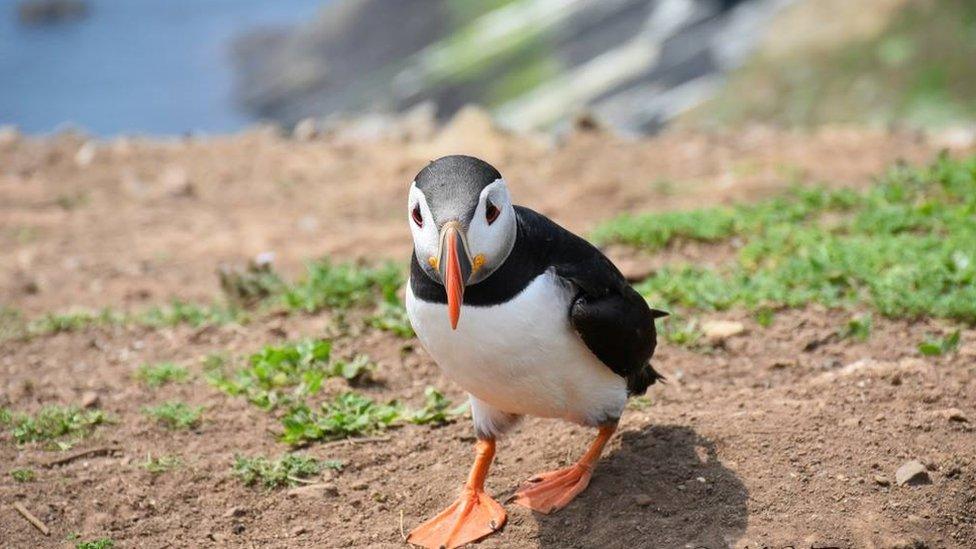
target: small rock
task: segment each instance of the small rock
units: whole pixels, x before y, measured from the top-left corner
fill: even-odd
[[[920,462],[916,460],[912,460],[905,463],[896,471],[895,478],[897,485],[902,486],[906,485],[913,486],[927,484],[931,484],[931,479],[925,466]]]
[[[646,494],[639,494],[634,497],[634,502],[638,505],[644,507],[651,505],[653,502],[653,498]]]
[[[336,497],[339,493],[335,485],[327,483],[310,484],[290,489],[287,494],[290,497],[297,497],[313,499],[323,499],[329,497]]]
[[[162,174],[158,180],[165,193],[174,197],[189,197],[195,195],[195,189],[187,174],[186,170],[178,166],[169,166]]]
[[[97,144],[92,139],[84,143],[77,151],[74,158],[76,164],[81,167],[85,167],[91,164],[96,155],[97,149]]]
[[[98,405],[100,398],[96,392],[92,391],[88,391],[82,394],[81,400],[82,408],[92,408]]]
[[[958,422],[968,422],[968,418],[963,411],[957,408],[950,408],[940,412],[941,414],[946,420]]]
[[[231,507],[223,514],[223,518],[229,518],[242,516],[245,514],[245,510],[240,507]]]
[[[302,141],[310,141],[316,138],[319,134],[318,122],[313,118],[305,118],[296,124],[291,135],[295,140]]]
[[[308,532],[308,531],[307,527],[303,526],[298,526],[292,530],[292,535],[295,536],[299,536],[304,534]]]
[[[878,485],[883,487],[890,486],[890,480],[887,478],[879,474],[875,474],[873,478],[874,482]]]
[[[246,528],[245,528],[244,524],[240,523],[236,523],[232,528],[232,532],[237,535],[243,534]]]
[[[714,340],[723,340],[745,332],[745,327],[741,322],[720,320],[714,320],[712,321],[707,321],[702,324],[702,331],[707,338]]]

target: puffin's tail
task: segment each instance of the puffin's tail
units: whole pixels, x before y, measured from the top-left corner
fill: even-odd
[[[633,396],[637,396],[645,394],[648,387],[658,381],[666,382],[665,377],[659,373],[649,363],[640,369],[627,377],[627,385],[628,395]]]

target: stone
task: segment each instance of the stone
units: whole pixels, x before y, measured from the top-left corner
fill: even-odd
[[[338,496],[339,492],[335,485],[328,483],[318,483],[298,487],[290,489],[286,494],[290,497],[295,497],[313,499],[321,499]]]
[[[317,121],[313,118],[305,118],[296,124],[292,132],[292,136],[295,140],[302,141],[310,141],[315,139],[319,134],[319,129]]]
[[[702,331],[707,338],[714,340],[723,340],[741,334],[745,332],[745,327],[742,322],[721,320],[706,321],[702,325]]]
[[[99,402],[100,398],[96,392],[92,391],[88,391],[82,394],[81,400],[82,408],[92,408],[97,406]]]
[[[931,484],[931,479],[925,466],[919,461],[915,460],[911,460],[899,467],[895,474],[895,479],[898,486],[914,486],[927,484]]]
[[[876,474],[873,478],[874,482],[878,485],[884,487],[890,486],[890,480],[882,475]]]
[[[634,497],[634,502],[638,505],[644,507],[651,505],[653,502],[653,498],[646,494],[639,494]]]

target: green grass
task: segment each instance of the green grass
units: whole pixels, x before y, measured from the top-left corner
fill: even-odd
[[[859,341],[866,341],[870,336],[873,322],[871,315],[862,315],[862,316],[851,318],[840,332],[841,337],[847,339],[853,339]]]
[[[0,425],[7,425],[13,422],[13,412],[9,409],[5,407],[0,407]]]
[[[13,479],[18,482],[23,483],[28,482],[32,482],[35,478],[35,474],[33,470],[29,469],[14,469],[10,471],[10,473]]]
[[[145,461],[141,462],[138,466],[155,475],[176,469],[182,466],[183,462],[178,456],[166,455],[162,455],[154,457],[150,454],[147,454]]]
[[[349,361],[331,357],[331,342],[327,340],[304,340],[298,342],[286,343],[279,346],[267,346],[249,357],[247,366],[229,375],[224,372],[221,364],[211,369],[210,382],[221,390],[231,395],[246,397],[250,402],[263,409],[269,410],[302,402],[304,398],[317,394],[325,378],[340,377],[354,384],[368,379],[375,366],[365,355],[359,355]]]
[[[165,403],[157,406],[144,408],[143,412],[156,420],[162,425],[168,429],[175,430],[191,429],[196,427],[200,424],[202,417],[203,407],[192,407],[185,403],[177,401],[169,401]]]
[[[919,344],[918,348],[920,353],[925,356],[939,356],[957,351],[961,341],[961,332],[957,330],[942,338],[932,337]]]
[[[780,126],[815,126],[828,123],[887,125],[896,122],[925,127],[971,123],[976,117],[976,38],[976,4],[968,0],[942,0],[935,2],[906,2],[878,35],[854,40],[837,40],[832,48],[800,48],[788,55],[766,56],[760,53],[732,74],[728,84],[712,99],[685,116],[693,123],[737,125],[757,121]],[[808,26],[814,34],[820,22],[810,22]]]
[[[299,454],[284,454],[277,459],[271,460],[261,456],[255,457],[235,456],[233,467],[234,474],[247,486],[259,484],[266,489],[271,489],[300,484],[302,480],[319,474],[324,468],[341,469],[343,465],[341,461],[333,460],[319,460]]]
[[[598,228],[595,233],[602,243],[613,242],[655,250],[683,239],[723,241],[735,236],[743,243],[731,261],[714,268],[678,264],[664,267],[636,286],[655,306],[672,310],[711,311],[740,306],[753,309],[804,306],[815,302],[830,307],[868,307],[887,317],[910,319],[934,317],[976,324],[976,157],[958,160],[943,156],[926,168],[895,167],[865,193],[819,189],[794,190],[787,196],[755,205],[707,211],[724,219],[717,230],[697,227],[695,221],[706,217],[702,210],[661,215],[622,216]]]
[[[357,305],[367,305],[381,299],[392,302],[396,301],[396,293],[403,282],[403,275],[399,266],[389,263],[374,267],[357,265],[352,263],[333,263],[327,258],[308,264],[306,277],[286,287],[282,296],[283,302],[288,309],[312,313],[327,308],[341,311]]]
[[[62,449],[66,449],[79,440],[91,434],[95,427],[108,422],[108,418],[105,413],[99,410],[82,410],[73,406],[47,406],[38,411],[36,415],[22,414],[13,414],[9,421],[12,425],[11,432],[15,441],[19,444],[24,444],[32,442],[52,442]]]
[[[75,549],[111,549],[115,546],[115,542],[109,538],[101,538],[89,541],[80,541],[75,544]]]
[[[163,362],[155,364],[143,364],[136,372],[135,377],[147,386],[151,388],[157,388],[168,383],[181,383],[189,380],[189,371],[186,367],[170,362]]]
[[[375,328],[392,333],[402,338],[407,339],[414,337],[415,334],[409,321],[406,310],[403,303],[398,300],[396,302],[392,302],[385,301],[381,302],[375,314],[370,317],[367,322]]]
[[[24,336],[27,332],[27,324],[22,314],[19,310],[9,307],[0,305],[0,341],[11,339],[16,339]]]
[[[334,400],[323,403],[318,409],[312,409],[306,404],[300,404],[291,409],[282,419],[284,430],[281,437],[284,442],[295,445],[317,440],[333,440],[369,434],[386,429],[401,418],[402,407],[396,403],[379,404],[358,393],[348,392],[337,396]]]
[[[425,403],[423,407],[417,410],[410,412],[407,416],[407,420],[412,423],[420,425],[444,425],[452,422],[467,411],[469,403],[465,402],[457,406],[452,406],[452,402],[441,393],[432,387],[425,388]]]
[[[29,336],[40,336],[79,331],[94,327],[117,326],[142,326],[154,328],[173,326],[184,324],[194,327],[246,322],[249,318],[242,310],[216,303],[208,305],[195,304],[181,301],[174,301],[164,306],[155,306],[140,312],[126,313],[105,308],[99,311],[85,310],[77,310],[55,313],[48,313],[27,323],[21,334]]]

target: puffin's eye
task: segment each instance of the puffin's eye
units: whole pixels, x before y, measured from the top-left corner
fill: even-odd
[[[420,207],[418,202],[414,207],[412,211],[412,218],[415,224],[419,227],[423,227],[423,218]]]
[[[486,209],[485,211],[486,219],[489,225],[493,223],[497,219],[500,214],[500,211],[490,200],[486,202]]]

